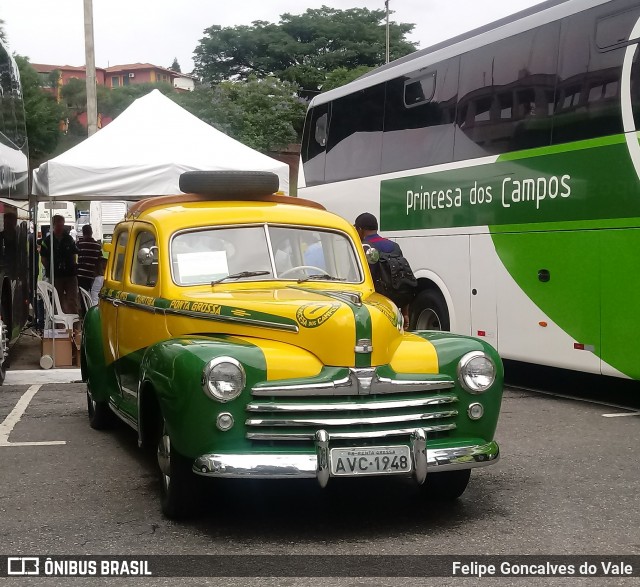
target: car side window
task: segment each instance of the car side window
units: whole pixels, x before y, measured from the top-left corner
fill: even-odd
[[[133,249],[133,253],[131,275],[131,283],[137,285],[151,287],[156,285],[158,277],[158,252],[155,235],[147,230],[142,230],[136,237],[135,246]]]
[[[125,230],[118,235],[114,249],[113,248],[114,262],[112,268],[112,274],[111,276],[114,281],[122,282],[124,270],[126,247],[128,240],[128,232]]]

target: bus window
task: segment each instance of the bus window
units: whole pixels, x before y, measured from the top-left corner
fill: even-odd
[[[416,80],[409,80],[405,81],[404,90],[404,107],[409,108],[431,101],[434,97],[436,84],[436,73],[433,72],[422,76]]]
[[[556,85],[557,53],[560,26],[555,22],[534,30],[526,32],[468,53],[462,56],[461,67],[457,124],[459,129],[455,141],[455,160],[462,160],[475,157],[549,145],[551,141],[552,112]]]
[[[616,134],[623,132],[619,93],[622,65],[625,51],[622,45],[605,51],[597,49],[599,45],[613,44],[613,38],[628,37],[633,23],[629,24],[630,13],[626,11],[627,18],[607,18],[594,26],[600,16],[609,16],[611,8],[605,5],[565,18],[562,23],[558,87],[554,116],[553,143],[557,144]]]
[[[310,129],[306,137],[306,143],[303,148],[302,159],[304,166],[306,185],[314,185],[324,183],[325,173],[326,145],[328,126],[328,104],[323,104],[312,109],[307,116],[305,123],[305,127]]]
[[[382,173],[422,167],[451,161],[453,156],[454,125],[458,79],[459,59],[456,58],[429,68],[429,70],[387,81],[382,158]]]
[[[639,39],[629,39],[634,25],[640,17],[640,7],[637,6],[633,8],[613,15],[607,15],[597,21],[596,28],[596,46],[601,50],[606,50],[626,45],[631,41],[636,41]]]
[[[358,177],[375,175],[380,172],[380,163],[382,143],[383,118],[385,95],[385,84],[381,84],[336,100],[332,105],[329,130],[325,176],[325,181],[339,181]]]

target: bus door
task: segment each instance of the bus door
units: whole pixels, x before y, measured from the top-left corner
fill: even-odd
[[[496,267],[497,260],[494,246],[490,234],[478,234],[469,236],[470,258],[471,323],[471,335],[484,339],[497,349],[498,345],[497,302]]]

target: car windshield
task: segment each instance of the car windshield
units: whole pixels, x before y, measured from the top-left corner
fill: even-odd
[[[362,282],[362,275],[353,243],[345,234],[325,230],[262,225],[227,228],[208,228],[179,233],[173,237],[171,244],[171,261],[174,282],[179,285],[211,284],[279,279],[301,281],[342,281],[354,283]]]

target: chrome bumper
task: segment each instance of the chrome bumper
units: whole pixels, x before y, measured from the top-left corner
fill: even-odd
[[[316,454],[206,454],[195,459],[193,466],[194,473],[207,477],[222,478],[256,478],[261,479],[316,478],[321,486],[325,487],[331,475],[329,459],[329,436],[326,431],[321,430],[316,433]],[[418,484],[423,484],[428,473],[472,468],[494,464],[499,458],[499,447],[495,441],[480,445],[471,445],[448,448],[427,449],[425,432],[418,428],[411,436],[410,444],[412,459],[412,474]]]

